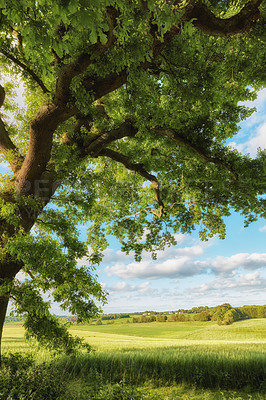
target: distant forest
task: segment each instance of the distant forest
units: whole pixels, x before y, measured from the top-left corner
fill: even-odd
[[[190,309],[179,309],[176,311],[170,311],[162,312],[152,311],[138,312],[130,314],[120,313],[110,314],[106,314],[97,319],[92,321],[97,323],[98,325],[102,324],[102,321],[107,321],[107,323],[114,323],[114,320],[127,318],[129,323],[131,319],[133,323],[162,322],[176,322],[203,321],[216,321],[220,325],[228,325],[240,320],[259,318],[266,318],[266,305],[258,306],[260,305],[245,305],[241,307],[232,307],[228,302],[215,307],[201,306]],[[23,322],[23,318],[16,316],[7,316],[4,322]],[[58,316],[59,319],[65,319],[69,321],[76,322],[76,318],[74,317]]]
[[[266,318],[266,305],[261,306],[253,305],[247,305],[240,307],[232,307],[229,303],[225,303],[211,308],[207,306],[194,307],[191,309],[179,309],[173,314],[169,312],[168,313],[146,312],[145,311],[144,315],[138,316],[133,317],[133,323],[150,322],[155,321],[159,322],[170,321],[178,321],[182,322],[191,321],[216,321],[220,325],[228,325],[234,322],[241,320],[255,318]]]

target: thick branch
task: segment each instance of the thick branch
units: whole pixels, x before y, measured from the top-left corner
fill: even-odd
[[[10,138],[3,122],[1,118],[0,119],[0,150],[5,156],[10,165],[11,169],[12,167],[13,172],[17,172],[20,168],[21,165],[23,161],[23,157],[19,155],[19,153],[17,148],[14,144]]]
[[[83,85],[88,92],[93,92],[95,100],[100,98],[107,94],[112,92],[120,87],[127,82],[128,72],[126,68],[117,74],[113,73],[109,75],[104,78],[94,78],[88,77],[83,81]],[[163,42],[154,32],[154,40],[151,48],[153,55],[151,61],[144,61],[138,66],[138,70],[147,70],[151,66],[152,66],[154,61],[166,46],[170,43],[174,36],[180,34],[181,30],[179,26],[172,26],[169,31],[164,34]]]
[[[172,129],[166,128],[164,129],[152,129],[152,132],[159,135],[168,137],[169,138],[179,144],[183,144],[184,145],[195,153],[202,159],[206,162],[211,163],[217,164],[221,166],[225,169],[231,174],[234,181],[238,181],[238,176],[228,164],[219,158],[207,156],[204,150],[192,143],[188,140]]]
[[[192,2],[186,7],[186,11],[182,18],[182,22],[193,20],[193,25],[208,34],[222,36],[231,35],[248,31],[251,27],[255,25],[256,21],[259,17],[260,13],[258,8],[262,0],[252,0],[237,14],[231,18],[223,19],[215,16],[208,8],[208,7],[200,2]],[[89,91],[94,92],[94,99],[97,99],[117,89],[126,83],[128,74],[126,68],[118,74],[111,74],[104,78],[86,78],[84,81],[84,87]],[[155,25],[151,25],[151,33],[154,39],[151,50],[153,54],[151,61],[146,61],[140,64],[138,68],[140,70],[146,70],[153,65],[154,60],[159,56],[164,48],[170,43],[173,38],[181,33],[181,23],[172,26],[165,34],[162,41],[157,34],[157,29]]]
[[[88,144],[85,150],[85,152],[88,156],[89,153],[92,157],[97,157],[100,153],[106,146],[112,142],[125,137],[131,137],[135,136],[138,130],[135,128],[130,120],[126,120],[120,127],[111,130],[92,138]]]
[[[44,93],[48,93],[49,91],[49,90],[44,84],[41,79],[37,76],[35,72],[25,64],[16,58],[16,57],[2,49],[1,48],[0,52],[6,57],[17,65],[30,75],[33,80],[38,84]]]
[[[133,163],[130,159],[130,158],[120,153],[110,149],[104,149],[98,154],[101,156],[105,156],[110,158],[120,163],[121,163],[128,169],[136,172],[147,180],[149,180],[152,184],[153,189],[155,194],[155,199],[158,204],[160,208],[159,212],[154,211],[153,213],[159,217],[161,217],[164,213],[164,204],[161,198],[159,183],[156,177],[148,172],[145,169],[143,164],[137,163]]]
[[[19,193],[33,194],[34,188],[35,180],[40,180],[46,169],[47,164],[50,159],[54,133],[60,123],[68,119],[75,114],[75,111],[65,108],[61,109],[53,104],[49,104],[41,107],[38,111],[30,125],[30,135],[28,151],[22,166],[17,176],[17,189]]]
[[[70,95],[70,86],[72,79],[80,74],[85,71],[87,67],[94,63],[96,57],[102,54],[113,45],[116,39],[114,33],[114,29],[116,24],[117,12],[112,6],[108,6],[106,10],[107,19],[109,27],[109,31],[107,33],[107,42],[104,44],[98,42],[90,47],[89,52],[81,54],[76,61],[67,65],[63,66],[58,77],[57,84],[56,93],[54,103],[58,105],[65,105],[68,103]]]
[[[224,36],[236,34],[245,32],[252,28],[256,23],[257,20],[260,16],[260,12],[258,8],[262,1],[263,0],[251,0],[245,5],[239,13],[229,18],[221,19],[223,18],[216,17],[214,13],[210,11],[208,7],[200,1],[196,2],[192,2],[186,7],[186,11],[181,21],[187,21],[194,19],[192,23],[196,27],[208,34],[213,35]]]
[[[0,116],[0,150],[5,156],[11,167],[13,171],[13,172],[17,172],[21,165],[23,161],[23,157],[19,155],[19,151],[10,138],[10,137],[7,131],[4,123]],[[5,98],[5,92],[4,88],[0,85],[0,107],[2,106]]]

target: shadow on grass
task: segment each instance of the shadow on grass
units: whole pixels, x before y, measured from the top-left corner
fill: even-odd
[[[13,342],[12,343],[16,342],[14,343],[24,343],[25,341],[25,339],[23,338],[9,337],[5,337],[2,341],[3,345],[5,343]]]
[[[149,381],[158,386],[184,383],[207,389],[213,389],[217,388],[231,390],[245,389],[252,391],[257,391],[266,392],[265,380],[266,364],[265,355],[251,354],[245,356],[241,355],[232,357],[228,355],[211,353],[207,354],[202,352],[192,351],[178,352],[162,351],[138,351],[134,350],[133,352],[100,353],[95,353],[87,355],[81,355],[75,358],[63,358],[58,361],[59,365],[65,372],[74,376],[79,376],[84,379],[94,371],[102,376],[108,382],[118,382],[125,381],[132,385],[141,385]]]

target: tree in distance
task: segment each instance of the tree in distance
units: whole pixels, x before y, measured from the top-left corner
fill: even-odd
[[[0,40],[1,74],[0,99],[0,145],[1,161],[9,165],[9,173],[1,175],[0,196],[0,334],[2,330],[8,303],[11,298],[17,311],[26,317],[25,326],[29,334],[45,344],[49,342],[53,348],[72,351],[77,343],[49,312],[49,303],[43,300],[41,293],[48,293],[79,320],[90,320],[98,311],[95,301],[106,301],[106,295],[94,274],[94,268],[101,260],[110,234],[120,240],[123,252],[134,252],[136,260],[140,260],[143,251],[148,251],[155,259],[157,251],[175,243],[173,233],[189,233],[199,225],[201,239],[206,240],[214,235],[225,236],[225,227],[222,218],[234,210],[243,214],[247,224],[265,213],[265,153],[261,150],[254,159],[226,146],[226,141],[238,132],[238,123],[252,113],[238,102],[255,99],[257,91],[263,87],[264,69],[263,31],[266,9],[261,0],[215,1],[179,0],[92,1],[86,0],[0,0],[1,35]],[[14,104],[13,98],[20,81],[25,88],[25,106],[21,108]],[[87,240],[80,241],[78,225],[87,224]],[[89,266],[77,266],[77,260],[90,260]],[[16,279],[17,272],[23,272],[24,279]]]

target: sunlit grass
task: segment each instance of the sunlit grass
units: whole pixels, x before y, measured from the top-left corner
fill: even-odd
[[[103,386],[104,393],[120,390],[136,387],[141,399],[154,400],[158,399],[179,400],[263,400],[265,395],[263,384],[266,362],[266,319],[239,321],[229,326],[219,326],[211,322],[183,322],[137,324],[83,325],[74,325],[69,329],[73,335],[84,337],[92,346],[95,351],[90,354],[80,354],[77,358],[61,357],[53,360],[55,368],[61,371],[68,386],[69,399],[89,400],[92,382],[99,380]],[[22,325],[7,323],[4,328],[3,345],[3,354],[13,353],[18,351],[27,354],[32,354],[39,363],[46,360],[52,360],[50,353],[26,341],[24,337],[24,329]]]
[[[2,342],[2,354],[6,355],[9,353],[20,353],[31,354],[40,362],[52,359],[49,351],[41,347],[34,341],[27,341],[25,338],[25,331],[23,325],[19,324],[8,323],[4,325],[4,328]]]
[[[182,322],[138,324],[104,325],[100,326],[92,325],[74,325],[70,327],[70,331],[73,335],[82,337],[91,344],[94,349],[103,351],[107,350],[112,351],[128,349],[139,349],[168,347],[191,346],[202,346],[206,348],[212,348],[216,351],[225,347],[228,349],[241,348],[255,350],[262,352],[266,352],[266,319],[255,319],[236,322],[229,326],[219,326],[211,322]],[[7,323],[4,328],[2,348],[4,352],[13,351],[29,351],[32,347],[25,341],[24,334],[24,329],[22,325]]]

